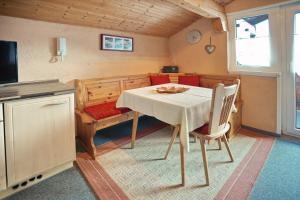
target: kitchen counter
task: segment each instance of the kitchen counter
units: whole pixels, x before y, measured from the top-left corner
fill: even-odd
[[[51,80],[47,81],[27,82],[22,83],[18,83],[8,84],[0,86],[0,102],[2,101],[18,99],[36,97],[48,95],[55,95],[73,92],[75,91],[74,87],[67,85],[62,83],[57,80]]]

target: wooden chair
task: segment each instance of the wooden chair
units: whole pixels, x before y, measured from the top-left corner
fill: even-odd
[[[230,130],[230,124],[228,123],[233,107],[236,98],[240,83],[238,78],[233,85],[225,87],[223,84],[219,84],[214,88],[213,93],[211,107],[209,123],[193,131],[192,133],[194,137],[199,138],[201,146],[203,161],[206,180],[206,185],[209,185],[209,181],[208,166],[206,151],[206,146],[205,142],[213,139],[218,141],[220,151],[221,149],[221,144],[222,138],[227,150],[232,163],[233,161],[233,157],[229,147],[227,139],[225,134]],[[173,135],[168,148],[165,158],[166,159],[175,140],[179,132],[174,130]]]

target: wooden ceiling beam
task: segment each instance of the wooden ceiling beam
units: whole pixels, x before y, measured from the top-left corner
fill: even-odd
[[[213,27],[214,27],[216,31],[227,31],[228,29],[227,27],[228,25],[224,7],[212,0],[167,0],[167,1],[187,10],[194,13],[207,18],[214,18],[213,23]]]

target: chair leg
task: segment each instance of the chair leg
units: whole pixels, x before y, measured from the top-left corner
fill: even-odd
[[[170,128],[170,132],[173,133],[173,132],[175,128],[175,127],[171,125],[169,126]]]
[[[197,137],[198,136],[194,135],[194,143],[197,143]]]
[[[204,167],[205,176],[206,180],[206,185],[209,186],[209,178],[208,169],[208,165],[206,151],[205,141],[204,139],[200,139],[201,148],[203,161]]]
[[[176,139],[178,134],[179,134],[179,126],[176,126],[173,131],[172,138],[170,142],[166,153],[164,159],[166,160],[171,149]]]
[[[234,160],[230,149],[229,146],[226,136],[224,134],[223,138],[225,145],[231,160],[232,163]]]
[[[222,150],[221,142],[221,138],[216,139],[218,140],[219,150]]]

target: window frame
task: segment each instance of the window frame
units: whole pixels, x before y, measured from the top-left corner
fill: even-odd
[[[228,39],[228,47],[229,51],[228,60],[228,71],[232,73],[238,73],[240,72],[245,74],[250,73],[281,73],[281,68],[280,68],[282,60],[281,57],[281,27],[279,22],[281,19],[280,7],[275,8],[270,8],[258,10],[250,11],[246,11],[235,13],[231,13],[227,15],[228,19],[228,26],[229,30]],[[267,14],[269,19],[269,25],[270,35],[269,33],[270,41],[270,55],[271,59],[270,62],[270,66],[266,67],[262,66],[250,66],[244,65],[240,66],[237,64],[236,53],[236,20],[246,17],[251,17],[261,15],[265,15],[263,14]]]

